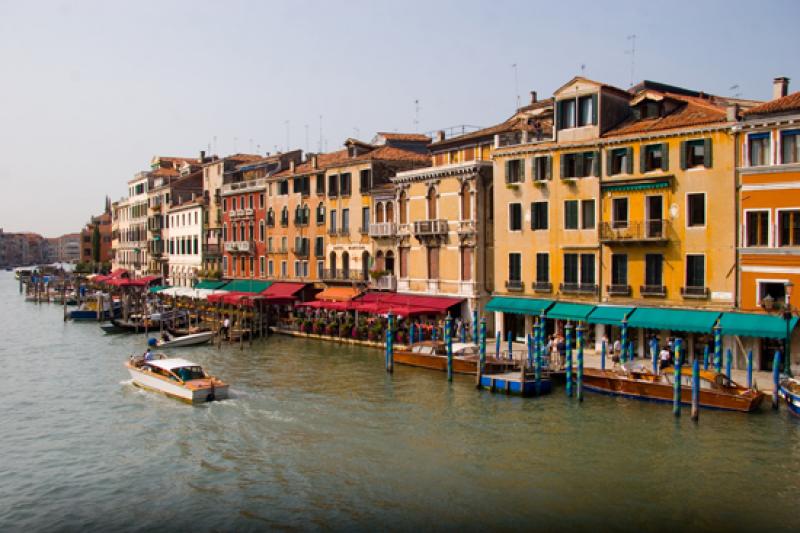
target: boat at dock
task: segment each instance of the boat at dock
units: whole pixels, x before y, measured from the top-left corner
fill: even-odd
[[[100,329],[107,334],[115,334],[126,333],[131,332],[127,329],[119,326],[112,321],[111,322],[105,323],[100,325]]]
[[[800,379],[786,377],[779,384],[779,396],[784,399],[790,412],[796,416],[800,416]]]
[[[172,347],[184,347],[205,344],[212,340],[215,334],[211,330],[183,335],[174,335],[168,332],[164,332],[163,337],[157,341],[156,345],[161,348]]]
[[[85,302],[77,309],[68,312],[68,316],[71,320],[76,321],[109,320],[120,316],[122,309],[119,300],[109,304],[108,300],[103,300],[103,308],[102,312],[98,312],[98,302],[96,298],[92,298]]]
[[[131,356],[125,365],[131,376],[134,385],[142,388],[159,392],[171,397],[193,404],[225,399],[228,397],[228,385],[217,378],[208,374],[199,364],[180,358],[169,358],[162,354],[155,354],[151,360],[145,360],[143,356]]]
[[[442,371],[447,371],[447,356],[445,343],[436,341],[427,341],[411,345],[408,350],[393,350],[394,363]],[[479,361],[478,347],[474,344],[464,343],[452,343],[453,361],[453,372],[463,374],[476,374]],[[502,360],[486,357],[485,368],[496,371],[513,368],[514,364],[509,360]]]
[[[671,367],[665,368],[660,374],[655,374],[641,362],[628,362],[612,369],[603,369],[585,368],[583,374],[583,387],[587,390],[637,399],[669,403],[673,401],[675,369]],[[724,374],[701,370],[699,376],[700,380],[699,405],[706,408],[750,412],[758,408],[763,400],[764,394],[754,389],[749,389],[730,380]],[[692,367],[682,367],[680,376],[681,395],[680,400],[682,404],[690,405],[692,400]]]
[[[493,392],[504,392],[502,393],[524,396],[535,396],[545,394],[549,394],[552,390],[552,381],[547,373],[543,373],[539,381],[538,392],[534,372],[528,369],[524,373],[520,370],[500,372],[481,375],[478,384],[479,388]]]

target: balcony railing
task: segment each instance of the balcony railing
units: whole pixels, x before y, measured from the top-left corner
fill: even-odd
[[[302,246],[300,247],[293,247],[292,251],[295,256],[299,258],[307,258],[309,254],[309,250],[308,246]]]
[[[632,290],[630,285],[620,284],[611,284],[606,286],[606,290],[609,296],[631,296]]]
[[[660,242],[668,240],[671,233],[671,224],[669,220],[661,219],[656,220],[630,221],[626,224],[620,221],[614,222],[603,222],[600,227],[600,240],[604,242],[621,243]]]
[[[524,290],[524,282],[520,280],[506,280],[505,285],[506,289],[511,292],[520,292]]]
[[[681,288],[681,297],[689,299],[707,299],[709,296],[709,291],[708,287],[700,286],[687,286]]]
[[[640,293],[642,296],[653,297],[666,297],[666,287],[662,285],[644,285],[640,287]]]
[[[574,283],[562,283],[559,287],[559,292],[566,294],[596,294],[598,288],[596,284]]]
[[[220,256],[221,249],[219,244],[206,244],[203,249],[204,255],[210,257],[216,257]]]
[[[389,238],[397,236],[397,224],[393,222],[382,222],[380,223],[374,223],[369,225],[369,233],[370,237],[376,238],[380,238],[384,237]]]
[[[476,224],[474,220],[460,220],[458,223],[458,233],[462,235],[470,235],[476,233]]]
[[[391,275],[386,275],[375,279],[371,283],[371,288],[378,290],[396,291],[397,287],[397,280],[395,276]]]
[[[368,235],[369,233],[369,227],[367,226],[360,226],[359,229],[359,233],[362,235]]]
[[[333,269],[323,269],[322,276],[323,281],[356,281],[363,282],[367,281],[367,278],[363,272],[355,270]]]
[[[229,210],[229,218],[232,219],[253,218],[254,214],[254,209],[246,208],[244,209],[233,210],[233,209]]]
[[[448,232],[448,221],[443,219],[435,219],[431,220],[427,220],[415,221],[413,224],[413,231],[416,236],[429,236],[446,235]]]
[[[334,236],[338,234],[338,229],[335,227],[329,227],[328,230],[328,235]]]
[[[224,243],[224,248],[226,252],[233,253],[250,253],[254,251],[254,243],[247,241],[230,241]]]
[[[551,293],[553,288],[551,282],[537,281],[533,283],[533,288],[534,292],[547,293]]]
[[[348,236],[350,233],[350,228],[348,227],[344,228],[339,228],[338,233],[339,236]]]

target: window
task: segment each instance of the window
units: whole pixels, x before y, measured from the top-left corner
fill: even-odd
[[[273,250],[273,237],[268,237],[267,242],[267,250],[268,252],[272,252]]]
[[[325,205],[320,202],[317,207],[316,212],[316,221],[317,225],[324,225],[325,221]]]
[[[281,278],[286,278],[287,276],[287,262],[288,261],[284,260],[282,261],[281,262]]]
[[[551,156],[538,156],[533,158],[533,179],[536,181],[543,181],[551,179]]]
[[[372,186],[371,171],[370,169],[365,169],[360,171],[359,180],[359,188],[360,192],[368,192]]]
[[[342,209],[342,224],[341,228],[342,232],[347,233],[349,233],[349,209]]]
[[[611,284],[619,286],[628,286],[628,258],[627,254],[612,254]]]
[[[254,225],[251,223],[249,226],[249,239],[247,240],[253,241],[255,240],[254,229]]]
[[[574,178],[580,178],[592,176],[599,176],[599,152],[583,152],[577,153],[562,154],[560,158],[561,170],[561,179]]]
[[[267,271],[268,277],[273,277],[274,275],[274,264],[273,260],[269,260],[267,264],[268,269]]]
[[[289,193],[289,185],[288,180],[281,180],[278,185],[278,195],[288,195]]]
[[[328,196],[332,198],[338,196],[339,175],[328,175]]]
[[[266,222],[269,227],[274,227],[275,225],[275,216],[274,209],[270,208],[267,213]]]
[[[521,282],[521,253],[509,253],[509,268],[508,281],[513,282]]]
[[[595,285],[595,254],[580,254],[580,285]]]
[[[320,236],[315,238],[315,256],[318,257],[324,257],[324,241],[323,237]]]
[[[784,164],[800,163],[800,129],[795,129],[793,130],[785,130],[781,132],[781,163]]]
[[[549,254],[545,253],[536,253],[536,279],[537,283],[547,283],[550,281],[549,270]]]
[[[520,203],[510,203],[509,206],[509,231],[517,231],[522,229],[522,209]]]
[[[368,233],[370,221],[370,207],[363,207],[362,210],[361,229],[361,233]]]
[[[265,257],[260,255],[259,260],[259,266],[260,276],[264,278],[265,272]]]
[[[749,247],[764,246],[768,246],[769,222],[769,211],[765,210],[759,211],[746,211],[745,216],[745,246]]]
[[[558,101],[558,129],[565,129],[574,128],[576,124],[576,99],[570,99],[566,100]]]
[[[565,253],[564,256],[563,279],[564,284],[578,284],[578,254],[572,253]]]
[[[297,277],[301,277],[301,264],[299,260],[295,260],[294,265],[294,276]]]
[[[249,197],[249,209],[253,209],[254,205],[254,198],[253,194],[250,194]]]
[[[581,200],[581,229],[595,229],[595,200]]]
[[[222,201],[222,207],[223,211],[227,211],[227,198],[223,198]],[[173,226],[174,224],[174,218],[173,220]]]
[[[697,288],[705,287],[705,255],[686,255],[686,287]]]
[[[427,269],[428,279],[438,279],[439,275],[439,247],[427,247]]]
[[[778,246],[800,246],[800,210],[778,210]]]
[[[232,210],[236,210],[237,208],[237,199],[236,197],[232,197],[231,200],[231,208]]]
[[[259,208],[262,209],[264,208],[265,204],[265,195],[264,193],[260,193],[259,196]]]
[[[324,268],[324,260],[320,260],[316,262],[316,267],[317,277],[320,278],[322,277]]]
[[[712,167],[711,154],[712,143],[711,139],[700,139],[698,140],[686,141],[681,143],[681,168],[684,169],[702,166],[708,168]]]
[[[545,202],[535,202],[531,203],[531,230],[548,230],[548,202],[544,201]]]
[[[329,232],[330,233],[336,233],[337,229],[337,214],[336,210],[331,210],[331,214],[329,218],[330,223]]]
[[[281,226],[286,227],[288,226],[289,220],[289,213],[288,208],[289,207],[285,206],[282,208],[281,215]]]
[[[318,174],[316,177],[316,194],[321,195],[325,194],[325,178],[324,174]]]
[[[784,281],[776,281],[774,282],[758,282],[758,298],[757,305],[762,305],[763,300],[768,296],[771,296],[775,302],[785,303],[785,294],[786,287]]]
[[[343,196],[349,196],[351,193],[351,173],[344,173],[340,175],[340,194]]]
[[[506,175],[505,173],[506,183],[519,183],[524,181],[524,160],[520,159],[514,159],[505,161],[505,165]]]
[[[641,172],[647,172],[655,170],[660,170],[664,171],[668,170],[668,146],[665,142],[660,144],[646,145],[641,151],[641,160],[640,162]]]
[[[595,124],[597,123],[597,116],[596,109],[597,95],[589,95],[578,98],[578,127]]]
[[[687,195],[687,227],[700,227],[705,226],[705,193],[691,193]]]
[[[578,200],[569,200],[564,202],[564,229],[578,229]]]
[[[660,254],[645,254],[645,286],[658,287],[663,286],[663,256]]]
[[[754,133],[748,135],[748,140],[749,166],[757,166],[768,165],[770,160],[770,133],[767,132],[763,133]]]
[[[472,278],[472,261],[473,249],[470,247],[460,247],[461,273],[461,281],[470,281]]]
[[[614,149],[607,152],[607,176],[613,176],[623,174],[633,174],[633,158],[632,154],[633,150],[631,147]]]

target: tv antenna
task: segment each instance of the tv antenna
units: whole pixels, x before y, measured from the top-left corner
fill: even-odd
[[[318,152],[321,153],[323,152],[323,140],[322,125],[323,115],[319,114],[319,139]]]
[[[741,97],[742,92],[738,91],[741,87],[737,84],[733,84],[729,89],[731,91],[736,91],[738,92],[734,92],[733,97],[737,98]]]
[[[309,141],[309,125],[305,123],[304,127],[305,131],[305,148],[306,152],[309,152],[310,148]]]
[[[630,83],[630,87],[634,86],[635,80],[635,60],[636,42],[637,34],[631,34],[626,37],[627,40],[631,42],[631,48],[624,53],[631,55],[630,69],[631,69]]]
[[[514,72],[514,87],[516,98],[516,109],[520,108],[520,98],[518,86],[518,69],[517,62],[511,65]]]
[[[285,120],[286,132],[286,140],[285,151],[287,152],[289,151],[290,141],[290,122],[289,120]]]
[[[586,65],[582,63],[580,66],[581,74],[581,76],[584,76],[586,67]]]
[[[415,109],[415,117],[413,123],[414,131],[417,132],[419,128],[419,114],[420,110],[419,99],[415,99],[414,101]]]

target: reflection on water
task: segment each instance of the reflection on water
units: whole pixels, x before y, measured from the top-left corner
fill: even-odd
[[[535,401],[478,392],[471,377],[459,376],[449,385],[441,373],[401,367],[386,375],[381,352],[277,336],[249,348],[207,346],[174,351],[199,363],[232,384],[231,400],[194,407],[133,387],[122,364],[128,355],[145,350],[144,335],[104,336],[96,324],[62,324],[60,307],[23,303],[10,274],[0,277],[0,316],[5,332],[1,353],[5,393],[0,446],[0,530],[93,528],[134,530],[167,529],[219,530],[294,529],[340,529],[485,528],[636,529],[795,529],[800,490],[800,422],[766,408],[752,415],[703,411],[698,426],[685,417],[676,421],[665,406],[588,394],[583,405],[565,397],[560,387],[550,396]]]

